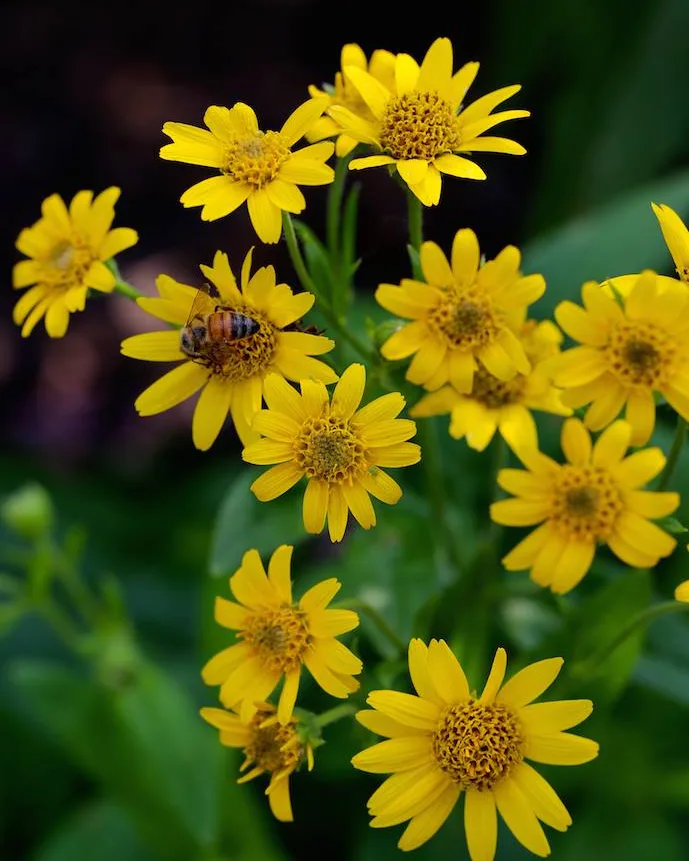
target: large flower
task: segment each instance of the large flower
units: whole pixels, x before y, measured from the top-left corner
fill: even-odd
[[[677,541],[650,520],[670,515],[679,505],[679,494],[672,492],[654,492],[640,489],[663,469],[666,459],[660,448],[648,448],[625,457],[632,435],[632,427],[621,419],[610,425],[592,447],[591,436],[578,418],[568,418],[562,426],[561,445],[568,462],[562,466],[533,446],[525,446],[514,451],[527,469],[502,469],[498,475],[498,484],[517,498],[496,501],[490,508],[491,519],[502,525],[523,527],[541,524],[504,557],[503,564],[510,571],[530,570],[531,578],[540,585],[562,594],[574,588],[590,569],[598,544],[606,544],[624,563],[648,569],[674,550]]]
[[[571,415],[572,410],[561,403],[560,390],[555,387],[543,366],[544,359],[559,352],[562,336],[558,328],[550,321],[527,320],[518,334],[532,367],[528,374],[518,374],[508,381],[499,380],[483,366],[479,366],[474,375],[471,394],[461,395],[449,384],[422,397],[410,410],[410,415],[415,418],[451,413],[449,432],[454,439],[465,438],[470,447],[480,451],[486,448],[497,431],[514,446],[526,444],[537,437],[537,428],[530,411],[537,410],[565,416]]]
[[[394,85],[395,63],[395,55],[385,49],[374,50],[368,63],[364,52],[359,45],[350,43],[343,46],[341,53],[341,70],[335,74],[335,83],[322,90],[312,85],[309,86],[309,95],[315,98],[326,96],[328,100],[328,107],[342,106],[367,121],[375,121],[375,117],[355,86],[350,81],[345,71],[346,67],[355,67],[368,72],[372,77],[392,91]],[[335,152],[338,157],[347,156],[359,142],[343,132],[340,126],[331,116],[325,115],[317,119],[305,136],[308,141],[315,141],[336,136]]]
[[[184,207],[203,206],[200,217],[204,220],[214,220],[229,214],[246,202],[253,227],[263,243],[275,243],[279,241],[282,229],[281,211],[297,214],[304,210],[306,201],[298,185],[318,186],[330,183],[334,178],[334,170],[324,163],[334,152],[333,142],[321,142],[293,151],[293,147],[322,113],[328,102],[327,98],[309,99],[293,112],[279,131],[260,131],[254,110],[240,101],[231,108],[212,106],[206,110],[204,121],[209,131],[182,123],[166,122],[162,131],[174,140],[160,149],[160,158],[214,168],[220,171],[220,175],[201,181],[187,190],[180,199]]]
[[[417,463],[420,458],[420,446],[406,441],[417,433],[414,421],[396,418],[406,404],[403,396],[396,392],[387,394],[359,408],[365,385],[365,367],[354,363],[343,373],[330,401],[325,385],[315,380],[301,380],[301,395],[279,376],[268,377],[265,386],[265,397],[268,408],[257,414],[252,427],[266,438],[245,448],[242,455],[245,461],[261,465],[276,464],[253,482],[251,489],[259,500],[268,501],[280,496],[306,476],[307,482],[303,503],[303,520],[306,531],[313,534],[322,532],[327,519],[331,541],[339,541],[343,538],[350,510],[359,524],[367,530],[376,524],[376,516],[369,494],[388,504],[395,504],[402,495],[401,487],[380,467],[401,467]]]
[[[290,721],[297,696],[302,665],[306,668],[323,690],[335,697],[346,697],[360,686],[353,676],[361,672],[363,662],[335,637],[355,628],[360,620],[354,611],[342,609],[328,609],[328,605],[342,585],[334,577],[320,582],[308,590],[298,602],[293,601],[290,568],[293,547],[283,544],[273,553],[266,573],[257,549],[244,553],[241,566],[230,579],[230,588],[238,603],[217,596],[215,604],[215,618],[218,623],[236,632],[239,642],[221,651],[208,661],[201,674],[208,685],[221,685],[220,698],[225,707],[239,708],[242,720],[248,720],[256,710],[256,702],[268,699],[280,681],[284,680],[277,711],[278,721],[284,725]]]
[[[590,281],[582,286],[583,308],[570,301],[561,302],[555,310],[556,321],[567,334],[582,345],[568,349],[549,362],[555,384],[564,389],[563,402],[574,409],[590,403],[584,419],[587,427],[594,431],[602,430],[625,408],[625,417],[633,429],[631,444],[637,446],[646,444],[653,433],[655,422],[655,392],[660,393],[679,414],[689,420],[689,290],[684,283],[646,271],[634,277],[634,284],[627,295],[617,294],[617,300],[610,295],[619,279],[613,279],[602,286]]]
[[[564,731],[586,719],[593,709],[590,699],[533,703],[556,679],[564,660],[553,657],[524,667],[503,685],[507,659],[505,649],[498,648],[487,682],[480,696],[473,694],[461,666],[443,639],[427,645],[417,638],[409,643],[409,671],[417,695],[388,690],[371,691],[366,702],[374,708],[357,713],[358,722],[387,739],[355,755],[352,762],[359,769],[377,774],[392,773],[368,800],[373,827],[388,827],[410,820],[397,845],[403,850],[413,850],[431,838],[444,823],[461,795],[465,795],[464,824],[471,861],[492,861],[496,852],[498,812],[519,842],[535,855],[546,856],[551,851],[540,821],[563,832],[573,820],[552,787],[526,760],[552,765],[578,765],[592,760],[598,753],[597,742]]]
[[[182,349],[184,340],[178,331],[160,331],[132,336],[122,341],[122,354],[147,361],[183,362],[145,390],[136,400],[135,407],[141,416],[154,415],[177,405],[202,389],[193,415],[192,434],[195,447],[205,451],[214,443],[229,411],[241,441],[245,444],[258,438],[251,430],[251,421],[261,406],[265,377],[270,373],[278,373],[291,380],[313,377],[327,383],[334,382],[338,377],[326,364],[311,357],[331,351],[335,342],[325,337],[295,330],[293,325],[312,307],[316,297],[307,292],[294,294],[287,284],[277,282],[273,266],[262,267],[250,275],[253,248],[246,255],[241,273],[241,286],[237,285],[226,254],[216,251],[212,268],[201,264],[200,269],[221,294],[216,300],[193,287],[179,283],[167,275],[158,276],[159,297],[138,299],[138,304],[149,313],[166,322],[185,327],[192,308],[201,296],[205,298],[205,313],[213,313],[217,307],[246,318],[259,328],[247,337],[232,340],[220,339],[219,348],[205,356]]]
[[[303,729],[298,718],[291,718],[284,726],[279,723],[273,706],[263,702],[250,718],[242,718],[237,712],[216,708],[202,708],[200,714],[210,724],[219,730],[220,742],[225,746],[243,749],[245,759],[239,771],[245,772],[236,782],[245,783],[265,773],[270,774],[270,781],[266,791],[272,813],[279,821],[288,822],[294,821],[289,790],[289,776],[305,762],[310,772],[314,766],[312,744],[303,740]]]
[[[433,391],[448,383],[460,394],[471,394],[477,359],[489,373],[505,383],[519,374],[529,374],[531,366],[522,343],[515,333],[524,319],[526,308],[543,294],[546,284],[540,274],[522,276],[520,272],[520,252],[515,246],[508,246],[493,260],[481,265],[478,240],[472,229],[461,229],[454,236],[450,262],[437,244],[429,241],[421,244],[420,255],[422,271],[427,283],[404,278],[400,285],[380,284],[375,294],[377,301],[388,311],[412,322],[403,326],[382,345],[381,352],[386,359],[398,360],[414,355],[406,374],[407,380]]]
[[[410,189],[424,205],[436,205],[440,200],[442,174],[471,179],[486,179],[484,171],[464,154],[485,151],[520,155],[525,153],[524,147],[509,139],[498,137],[482,137],[483,133],[504,121],[529,116],[528,110],[511,110],[492,114],[493,109],[520,90],[520,85],[509,86],[483,96],[462,110],[463,100],[478,71],[479,63],[469,62],[453,75],[453,49],[449,38],[437,38],[427,52],[421,66],[408,54],[397,54],[395,61],[394,86],[387,85],[358,65],[345,66],[343,70],[348,80],[357,88],[374,117],[369,119],[343,106],[330,106],[328,113],[349,137],[375,148],[380,154],[354,159],[349,168],[356,169],[385,165],[393,166]]]
[[[122,227],[110,229],[116,213],[114,207],[120,193],[120,188],[110,187],[94,198],[92,191],[82,190],[75,195],[68,209],[60,195],[54,193],[42,202],[42,217],[30,227],[23,229],[17,238],[16,248],[30,259],[15,263],[12,276],[13,288],[20,289],[34,285],[16,303],[13,313],[14,322],[22,327],[21,336],[27,337],[41,318],[45,316],[45,326],[49,337],[60,338],[67,332],[70,312],[83,311],[89,289],[107,293],[115,289],[116,277],[104,262],[137,243],[138,237],[134,229]]]

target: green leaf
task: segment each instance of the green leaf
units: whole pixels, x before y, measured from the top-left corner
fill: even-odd
[[[310,227],[298,219],[294,218],[293,223],[297,234],[301,242],[309,273],[316,285],[329,300],[332,293],[333,279],[330,261],[327,249]]]
[[[689,170],[683,170],[666,178],[636,188],[605,205],[586,213],[563,226],[533,240],[523,248],[523,272],[528,273],[542,273],[548,285],[544,297],[533,306],[537,317],[550,316],[558,303],[565,299],[580,300],[580,286],[589,279],[597,281],[650,268],[660,272],[671,272],[672,262],[650,202],[664,203],[681,212],[689,210]]]
[[[658,526],[671,534],[681,534],[689,531],[677,518],[670,516],[655,521]]]
[[[240,565],[243,554],[250,549],[256,548],[265,560],[280,544],[290,544],[296,546],[309,538],[303,527],[301,498],[297,490],[293,490],[277,499],[267,503],[259,502],[250,490],[250,484],[258,477],[259,471],[253,468],[242,471],[231,484],[219,509],[212,534],[209,567],[211,575],[215,577],[225,576],[235,571]]]

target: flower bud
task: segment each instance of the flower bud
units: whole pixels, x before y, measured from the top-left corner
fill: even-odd
[[[43,486],[31,481],[8,496],[0,506],[0,521],[11,531],[28,540],[35,540],[49,531],[53,525],[54,517],[54,510],[52,501],[48,493]]]

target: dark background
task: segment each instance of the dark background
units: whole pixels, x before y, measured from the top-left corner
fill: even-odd
[[[444,180],[440,206],[426,212],[425,235],[447,248],[457,228],[473,227],[488,258],[510,243],[523,245],[649,181],[664,178],[689,165],[688,51],[689,5],[685,0],[586,0],[576,3],[501,0],[461,5],[372,6],[308,2],[197,2],[180,6],[159,2],[104,4],[29,1],[4,3],[0,12],[0,152],[3,223],[0,263],[5,287],[0,292],[0,496],[34,478],[54,494],[62,523],[81,523],[89,534],[88,569],[113,569],[124,582],[127,602],[145,647],[195,688],[203,651],[198,632],[204,609],[199,582],[203,580],[213,518],[238,459],[238,443],[229,428],[207,454],[193,450],[190,427],[192,403],[149,419],[136,416],[134,397],[160,374],[161,367],[119,356],[120,340],[150,327],[150,319],[120,295],[90,302],[85,312],[72,317],[67,337],[51,342],[40,323],[26,341],[12,322],[11,266],[20,258],[13,245],[19,230],[39,218],[41,201],[55,191],[68,200],[82,187],[99,191],[113,184],[123,189],[114,225],[137,228],[140,243],[119,257],[122,275],[143,292],[153,292],[155,277],[162,271],[190,284],[199,281],[198,263],[210,263],[216,249],[226,250],[236,272],[254,237],[245,208],[218,222],[202,223],[197,209],[184,210],[178,202],[182,192],[209,171],[158,159],[165,120],[200,124],[207,105],[243,101],[255,108],[261,129],[276,129],[307,96],[307,86],[333,80],[345,42],[411,54],[419,61],[436,36],[452,38],[456,67],[471,59],[482,63],[469,100],[502,86],[522,82],[523,90],[503,107],[530,108],[533,117],[510,123],[497,131],[526,145],[526,157],[479,154],[489,180],[479,183]],[[51,859],[40,847],[93,788],[89,780],[14,711],[7,686],[5,710],[0,702],[0,860]],[[359,290],[370,295],[380,281],[395,282],[408,275],[404,197],[381,168],[356,174],[361,187]],[[37,623],[26,621],[5,640],[0,663],[18,655],[58,655],[52,637]],[[295,282],[282,244],[256,248],[255,265],[276,264],[279,279]],[[318,232],[321,228],[326,189],[306,189],[307,208],[301,217]],[[286,840],[302,858],[308,841],[328,832],[326,815]],[[658,232],[650,213],[646,229]]]

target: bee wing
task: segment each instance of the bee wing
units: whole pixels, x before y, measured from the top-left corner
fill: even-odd
[[[211,285],[206,283],[199,288],[196,293],[187,320],[187,326],[191,325],[192,321],[196,319],[203,319],[206,315],[215,311],[219,294],[216,288]]]

